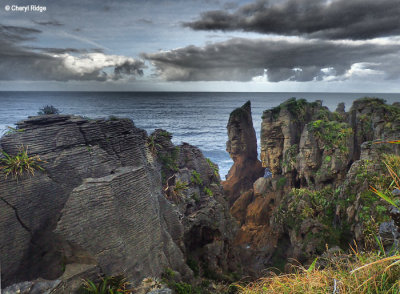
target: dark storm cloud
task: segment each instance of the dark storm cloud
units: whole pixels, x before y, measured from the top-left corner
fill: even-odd
[[[353,67],[351,66],[358,63],[369,64],[376,71],[383,71],[387,78],[397,78],[400,74],[399,61],[400,45],[392,44],[378,44],[365,42],[306,40],[291,41],[260,39],[255,40],[237,38],[227,41],[208,45],[204,47],[190,46],[176,50],[146,54],[142,54],[142,57],[152,62],[157,70],[157,75],[163,79],[171,81],[248,81],[257,76],[262,76],[266,68],[268,80],[274,82],[286,80],[301,81],[320,80],[327,75],[346,79],[345,73]]]
[[[335,0],[331,1],[321,0],[287,0],[283,2],[276,3],[266,0],[262,0],[242,6],[232,13],[222,10],[209,11],[202,14],[199,20],[185,23],[183,25],[196,30],[214,30],[231,31],[235,30],[268,34],[291,35],[300,35],[312,38],[331,39],[352,39],[357,40],[396,35],[400,35],[400,4],[398,0]]]
[[[39,51],[45,53],[59,54],[70,53],[88,53],[88,50],[85,50],[73,48],[49,48],[37,47],[25,46],[24,49],[29,50],[34,50]]]
[[[153,21],[149,19],[145,18],[141,18],[136,21],[138,23],[149,24],[153,24]]]
[[[52,21],[32,21],[36,24],[43,26],[57,26],[55,27],[63,26],[64,24],[54,20],[50,20]]]
[[[114,72],[117,77],[124,75],[137,75],[142,76],[143,74],[143,70],[141,70],[145,67],[144,62],[140,61],[134,62],[129,62],[127,61],[122,64],[115,67]]]
[[[34,39],[34,35],[35,35],[42,32],[41,31],[36,29],[20,27],[16,26],[11,26],[1,25],[0,23],[0,39],[4,42],[19,42],[23,41],[32,40]]]
[[[23,46],[23,41],[31,40],[42,31],[29,28],[0,25],[0,80],[53,80],[58,81],[81,80],[93,80],[102,81],[121,78],[125,75],[142,75],[141,71],[144,67],[143,61],[122,56],[112,55],[106,55],[101,52],[85,52],[81,50],[72,48],[36,48]],[[104,70],[108,68],[115,68],[116,74],[108,74]]]

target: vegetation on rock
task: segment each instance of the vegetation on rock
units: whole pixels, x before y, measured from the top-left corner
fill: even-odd
[[[35,171],[44,171],[44,168],[40,165],[45,162],[37,155],[33,156],[28,156],[28,148],[21,146],[18,153],[14,156],[8,154],[4,151],[1,153],[5,156],[2,158],[0,158],[0,169],[4,174],[6,178],[10,175],[15,179],[22,177],[25,173],[33,175],[35,174]]]
[[[322,242],[329,244],[330,237],[335,236],[335,231],[328,231],[335,226],[336,207],[345,207],[356,201],[361,203],[357,216],[364,226],[363,235],[372,234],[373,247],[364,246],[364,250],[359,250],[356,242],[348,255],[338,251],[332,254],[329,250],[313,262],[308,269],[301,266],[294,267],[291,273],[277,275],[273,273],[266,277],[246,285],[239,285],[240,293],[252,294],[267,293],[399,293],[400,287],[400,258],[399,249],[394,242],[389,251],[385,247],[375,225],[380,222],[388,219],[388,212],[376,196],[377,194],[386,204],[390,204],[399,209],[397,195],[393,195],[393,191],[400,191],[400,156],[391,154],[383,154],[381,162],[374,162],[367,160],[358,165],[353,176],[354,182],[347,183],[347,187],[353,189],[358,186],[360,181],[370,184],[370,190],[361,191],[359,199],[342,199],[340,195],[346,195],[350,191],[332,191],[329,187],[315,192],[307,189],[293,189],[287,198],[283,200],[275,217],[275,222],[279,222],[284,226],[292,227],[298,232],[304,229],[304,222],[311,219],[326,225],[327,234],[323,234]],[[385,166],[388,172],[384,174],[370,174],[369,171],[374,170],[378,164]],[[375,217],[377,213],[383,215],[380,219]],[[368,233],[368,224],[373,226]],[[318,226],[314,226],[313,235]],[[394,219],[398,227],[398,220]],[[392,141],[399,144],[400,141]],[[343,229],[339,233],[343,234]]]
[[[52,105],[46,105],[39,109],[38,114],[39,115],[49,115],[60,114],[60,113],[59,109],[58,109]]]
[[[179,181],[180,180],[176,180],[175,182],[174,191],[176,195],[181,196],[181,195],[183,191],[188,189],[188,183]]]
[[[400,283],[400,267],[387,267],[391,264],[389,260],[381,262],[359,269],[361,267],[382,260],[382,256],[376,252],[361,252],[355,251],[351,254],[337,254],[327,258],[320,258],[325,263],[324,267],[306,268],[300,267],[294,268],[294,273],[277,275],[272,274],[268,277],[263,278],[247,285],[239,286],[239,293],[247,294],[290,293],[300,293],[305,294],[324,293],[328,294],[335,293],[351,294],[356,293],[399,293]]]
[[[273,119],[277,119],[279,115],[282,110],[286,109],[290,112],[289,113],[296,117],[300,120],[302,119],[305,113],[305,109],[308,103],[305,99],[297,99],[293,97],[280,104],[280,105],[269,110],[272,114]]]
[[[133,293],[133,289],[131,288],[131,284],[127,281],[125,277],[121,275],[116,276],[102,277],[100,282],[96,284],[92,281],[88,279],[83,281],[82,286],[79,293],[84,294],[128,294]]]
[[[353,131],[349,124],[345,123],[341,123],[336,121],[317,120],[312,122],[308,125],[308,130],[313,133],[316,137],[322,141],[324,145],[324,149],[332,149],[337,148],[343,152],[347,152],[348,150],[347,144],[347,140]]]

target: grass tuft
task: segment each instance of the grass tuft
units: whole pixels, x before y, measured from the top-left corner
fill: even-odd
[[[343,294],[358,293],[399,293],[400,289],[400,267],[386,267],[391,264],[388,258],[383,259],[379,254],[370,252],[364,253],[355,252],[349,255],[336,255],[326,260],[327,264],[324,269],[318,269],[314,262],[308,269],[301,267],[297,267],[293,273],[277,275],[271,272],[269,276],[246,285],[238,285],[239,293],[247,294],[290,293],[302,293],[306,294],[323,293],[339,293]]]
[[[26,173],[34,176],[35,171],[44,171],[43,166],[42,168],[41,163],[45,163],[45,161],[41,160],[38,155],[32,156],[28,156],[28,148],[21,146],[17,155],[13,156],[8,154],[3,150],[2,153],[4,157],[0,159],[0,169],[4,174],[6,179],[10,175],[15,179],[22,177]]]
[[[129,288],[131,287],[130,283],[126,281],[126,278],[121,275],[116,276],[102,277],[100,282],[97,284],[90,280],[83,280],[81,289],[79,293],[86,294],[92,293],[99,294],[124,294],[133,293],[133,290]]]

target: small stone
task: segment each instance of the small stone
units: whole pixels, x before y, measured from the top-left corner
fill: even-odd
[[[270,168],[265,168],[264,177],[265,178],[271,178],[272,176],[272,174],[270,170],[268,169]]]
[[[162,288],[164,289],[159,289],[153,290],[150,292],[147,293],[149,294],[172,294],[172,290],[168,288]]]
[[[263,195],[267,190],[269,185],[267,184],[271,181],[264,177],[261,178],[257,179],[253,185],[254,195]]]

